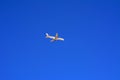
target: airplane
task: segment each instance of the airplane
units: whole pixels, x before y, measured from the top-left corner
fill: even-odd
[[[52,39],[51,42],[59,40],[64,41],[64,39],[63,38],[59,38],[58,35],[58,34],[57,32],[55,36],[50,36],[47,32],[46,34],[46,38],[48,38]]]

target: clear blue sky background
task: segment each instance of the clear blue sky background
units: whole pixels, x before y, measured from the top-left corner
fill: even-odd
[[[22,0],[24,1],[18,0],[2,0],[0,3],[0,61],[0,80],[120,80],[120,0]],[[60,41],[52,43],[51,44],[50,40],[45,38],[45,33],[47,32],[52,35],[55,35],[56,32],[58,32],[60,37],[62,37],[66,40],[64,42]]]

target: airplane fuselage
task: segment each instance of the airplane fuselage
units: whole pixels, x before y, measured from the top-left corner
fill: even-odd
[[[58,36],[55,36],[55,40],[59,39],[58,38]]]
[[[46,33],[46,38],[48,38],[52,39],[51,42],[59,40],[65,41],[64,40],[63,38],[59,38],[58,35],[58,34],[57,32],[55,36],[51,36],[47,34],[49,33]]]

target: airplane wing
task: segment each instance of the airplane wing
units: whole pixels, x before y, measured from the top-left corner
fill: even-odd
[[[55,37],[58,37],[58,33],[57,32]]]
[[[57,38],[57,40],[60,40],[64,41],[64,39],[62,38]]]

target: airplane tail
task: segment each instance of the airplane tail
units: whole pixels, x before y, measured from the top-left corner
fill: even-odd
[[[49,34],[47,32],[46,34],[46,38],[48,38]]]

